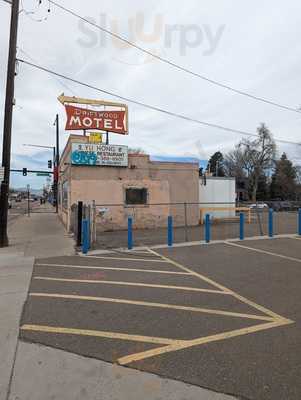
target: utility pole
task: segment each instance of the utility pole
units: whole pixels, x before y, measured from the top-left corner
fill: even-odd
[[[59,161],[60,157],[59,148],[59,116],[57,113],[54,125],[56,126],[56,156],[54,174],[54,192],[56,207],[56,213],[58,213],[58,188],[59,168]]]
[[[9,244],[7,232],[8,206],[9,187],[10,177],[11,146],[12,119],[14,100],[14,86],[15,76],[16,54],[18,23],[19,9],[19,0],[12,0],[11,5],[10,38],[9,44],[8,65],[7,70],[6,93],[4,117],[3,141],[2,165],[4,168],[4,179],[1,184],[0,205],[0,247],[5,247]]]

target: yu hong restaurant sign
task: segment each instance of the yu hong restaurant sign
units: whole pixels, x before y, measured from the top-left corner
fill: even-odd
[[[112,145],[92,144],[76,143],[72,143],[71,162],[74,165],[100,166],[128,167],[128,146]]]

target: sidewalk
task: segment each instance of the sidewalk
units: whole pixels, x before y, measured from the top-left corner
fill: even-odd
[[[216,393],[177,381],[161,378],[154,375],[118,366],[97,360],[87,358],[39,345],[18,341],[19,323],[23,306],[26,298],[35,258],[74,254],[74,242],[68,237],[56,215],[51,213],[20,217],[11,224],[10,231],[11,248],[0,249],[0,350],[1,357],[0,368],[0,400],[108,400],[220,400],[230,400],[234,397]]]
[[[10,247],[2,249],[0,249],[0,356],[0,400],[6,400],[11,378],[12,370],[17,350],[18,344],[19,322],[24,302],[25,302],[35,257],[46,257],[65,254],[65,255],[74,254],[74,247],[73,242],[66,234],[56,214],[51,213],[45,213],[41,214],[33,214],[29,217],[25,216],[18,217],[9,224],[9,231]]]

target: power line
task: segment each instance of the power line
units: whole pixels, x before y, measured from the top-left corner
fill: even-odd
[[[177,118],[205,126],[218,129],[225,131],[243,135],[247,136],[258,137],[258,135],[253,133],[248,132],[234,129],[215,124],[209,123],[180,114],[154,106],[126,97],[117,94],[104,89],[101,89],[92,85],[86,83],[67,76],[41,66],[19,58],[16,60],[34,68],[67,80],[77,84],[111,96],[127,102],[135,104],[145,108],[171,116]],[[301,143],[294,142],[281,139],[275,139],[275,141],[286,144],[301,145]]]
[[[67,85],[58,79],[54,77],[53,79],[57,82],[63,87],[68,90],[75,96],[76,96],[76,93]],[[33,62],[37,62],[37,60],[31,56],[25,51],[19,47],[17,48],[17,52],[20,51],[22,53]]]
[[[301,110],[288,106],[257,96],[251,94],[222,83],[195,72],[172,61],[155,54],[148,50],[111,31],[95,23],[90,21],[86,18],[67,8],[59,4],[52,0],[49,0],[50,3],[73,16],[79,19],[109,35],[127,44],[152,57],[181,71],[215,85],[225,89],[233,92],[237,94],[245,96],[254,100],[262,102],[279,108],[301,114]]]

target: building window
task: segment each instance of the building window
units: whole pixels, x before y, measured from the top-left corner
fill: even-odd
[[[147,189],[145,188],[127,188],[126,191],[125,201],[127,205],[143,205],[147,204]]]

